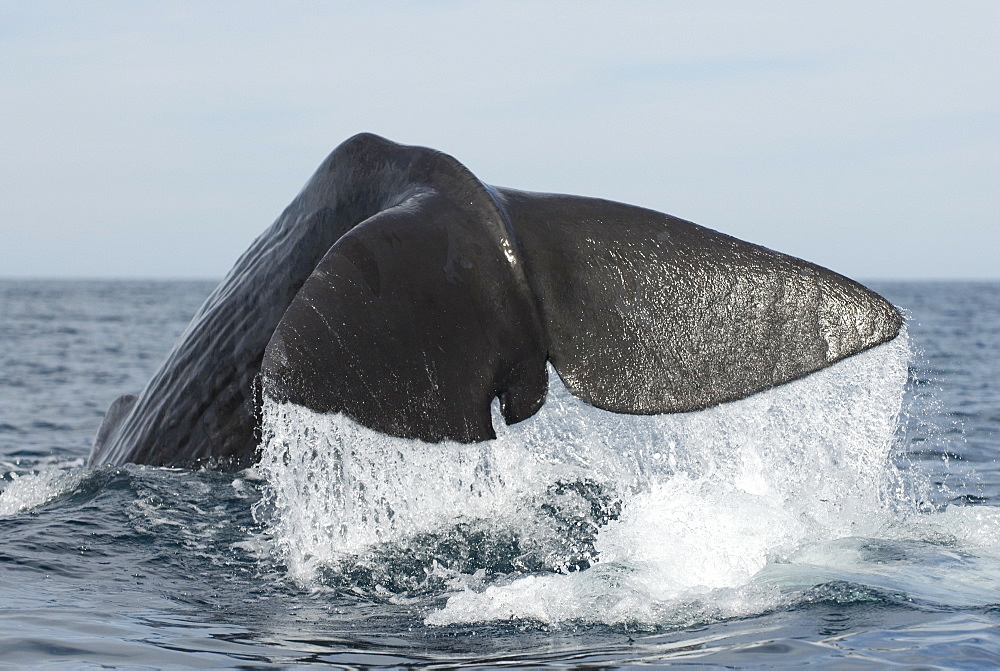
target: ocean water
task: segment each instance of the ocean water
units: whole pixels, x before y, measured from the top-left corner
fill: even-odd
[[[476,445],[429,445],[379,436],[343,419],[267,403],[261,463],[237,473],[141,467],[85,468],[89,445],[107,406],[117,395],[140,389],[214,284],[201,282],[0,281],[0,665],[169,667],[368,666],[616,666],[673,664],[762,668],[811,664],[837,667],[997,668],[1000,656],[1000,283],[874,283],[909,316],[906,336],[789,385],[708,411],[676,416],[624,417],[596,410],[570,397],[550,370],[550,399],[536,418],[499,430],[498,441]]]

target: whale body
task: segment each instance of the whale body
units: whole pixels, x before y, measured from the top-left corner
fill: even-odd
[[[801,377],[894,338],[903,320],[889,302],[856,282],[824,268],[655,211],[594,198],[528,192],[486,185],[454,158],[432,149],[400,145],[371,134],[360,134],[337,147],[275,223],[256,240],[203,305],[155,375],[138,395],[121,397],[108,411],[91,451],[90,464],[217,465],[243,468],[256,460],[262,395],[325,413],[343,413],[365,426],[389,435],[430,441],[474,442],[495,438],[490,406],[496,398],[508,425],[532,417],[545,400],[549,362],[572,394],[595,406],[618,413],[647,414],[695,411],[742,398]]]

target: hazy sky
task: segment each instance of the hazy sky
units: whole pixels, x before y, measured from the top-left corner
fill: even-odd
[[[219,277],[295,195],[327,153],[356,131],[373,131],[401,143],[429,145],[454,155],[488,184],[605,197],[668,212],[860,278],[1000,277],[1000,1],[983,1],[590,2],[56,2],[4,0],[0,4],[0,276]]]

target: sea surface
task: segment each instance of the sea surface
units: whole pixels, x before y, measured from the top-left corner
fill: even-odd
[[[839,668],[998,668],[1000,652],[1000,282],[872,283],[908,316],[906,335],[795,383],[707,411],[675,416],[627,417],[596,410],[572,398],[550,370],[550,398],[537,417],[499,431],[498,441],[474,445],[428,445],[380,436],[339,417],[325,417],[295,407],[267,403],[260,465],[237,473],[128,466],[87,468],[86,456],[105,409],[119,394],[141,390],[214,283],[188,282],[0,280],[0,666],[273,667],[303,664],[335,666],[598,666],[669,665],[751,668],[815,665]]]

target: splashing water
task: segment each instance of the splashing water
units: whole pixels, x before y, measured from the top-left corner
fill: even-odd
[[[37,472],[20,473],[16,464],[0,464],[0,468],[8,471],[5,477],[0,478],[0,484],[5,480],[10,480],[0,491],[0,516],[13,515],[24,510],[35,508],[74,491],[85,479],[86,473],[80,468],[83,464],[83,459],[70,460],[50,459],[40,461]]]
[[[295,405],[264,402],[265,435],[259,472],[270,484],[257,513],[268,518],[272,539],[291,576],[298,581],[356,582],[392,593],[442,590],[450,595],[445,606],[426,617],[431,624],[518,618],[654,624],[746,615],[774,608],[791,598],[787,588],[818,584],[824,562],[844,568],[864,553],[864,539],[913,536],[914,524],[933,534],[933,521],[916,522],[915,485],[895,467],[892,456],[907,377],[908,339],[903,336],[803,379],[735,403],[683,415],[623,416],[596,409],[571,396],[551,369],[549,398],[536,417],[507,428],[493,408],[498,439],[478,444],[430,444],[380,435],[340,415],[320,415]],[[411,569],[408,581],[385,579]]]

